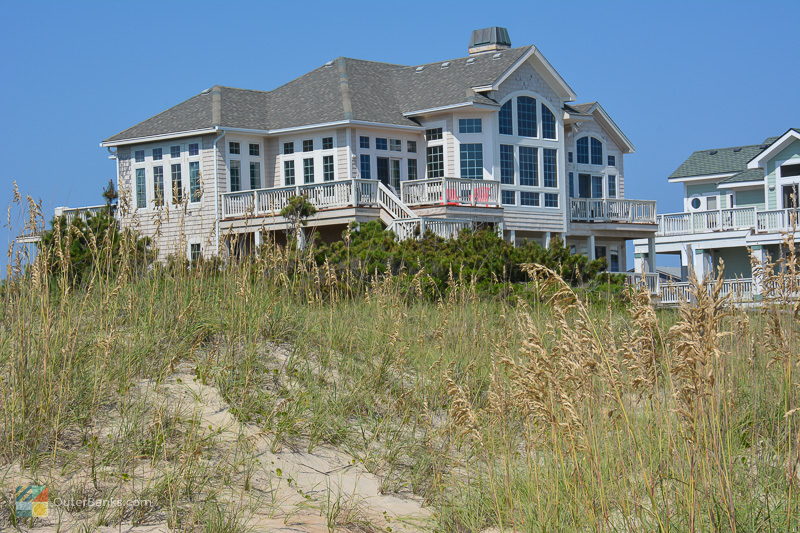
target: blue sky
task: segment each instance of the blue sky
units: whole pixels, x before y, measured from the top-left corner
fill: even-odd
[[[800,74],[796,44],[800,2],[711,1],[703,2],[472,2],[235,2],[15,2],[0,0],[0,47],[0,118],[0,201],[11,203],[11,182],[16,179],[23,193],[43,201],[48,216],[56,205],[74,206],[101,203],[100,189],[114,174],[114,166],[98,142],[215,84],[269,90],[340,55],[410,65],[465,55],[471,29],[495,25],[508,27],[513,45],[535,44],[579,95],[579,102],[599,100],[636,146],[637,152],[626,157],[626,197],[658,200],[659,212],[681,210],[681,187],[667,184],[666,177],[695,149],[756,143],[800,124]]]

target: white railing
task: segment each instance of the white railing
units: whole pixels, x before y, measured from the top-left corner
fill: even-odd
[[[656,224],[656,202],[643,200],[590,198],[570,198],[570,218],[574,221],[601,222],[618,222],[652,224]]]
[[[740,207],[709,211],[689,212],[658,215],[658,236],[678,235],[721,231],[740,230],[753,230],[757,232],[775,232],[791,230],[800,220],[800,209],[785,209],[760,211],[753,207]]]
[[[723,280],[720,296],[729,296],[731,302],[750,302],[754,300],[754,284],[752,278],[734,278]],[[691,301],[691,284],[688,282],[668,282],[659,284],[660,304],[677,304]],[[711,292],[716,284],[716,281],[709,281],[705,285],[707,291]]]
[[[420,217],[415,218],[401,219],[394,220],[387,228],[387,231],[391,231],[395,233],[397,240],[401,241],[413,238],[416,239],[422,238],[426,232],[430,232],[440,237],[447,239],[456,238],[463,229],[468,229],[473,227],[473,222],[469,220],[463,219]]]
[[[499,207],[499,182],[492,180],[449,178],[431,178],[433,179],[412,180],[401,182],[401,200],[407,205],[454,205],[480,207]]]
[[[54,211],[55,218],[56,217],[64,216],[67,223],[71,223],[76,218],[86,221],[91,216],[101,213],[107,213],[109,209],[107,205],[96,205],[94,206],[90,206],[74,208],[64,207],[56,207]]]
[[[650,294],[658,294],[659,290],[659,283],[660,279],[658,273],[653,273],[649,272],[643,273],[637,273],[626,272],[622,273],[626,276],[625,280],[626,284],[634,286],[646,286]]]
[[[378,182],[373,180],[354,179],[328,182],[324,183],[251,190],[222,194],[222,218],[238,218],[250,216],[276,215],[287,203],[292,196],[304,196],[318,209],[328,209],[340,207],[371,205],[377,205],[377,198]]]
[[[762,232],[770,232],[785,231],[790,229],[797,228],[800,222],[800,209],[781,209],[779,210],[771,210],[759,211],[757,214],[757,221],[756,230]]]
[[[389,213],[392,219],[415,218],[416,214],[407,207],[400,199],[397,195],[382,183],[379,182],[377,192],[377,202],[385,211]]]
[[[686,282],[672,282],[668,283],[660,284],[660,304],[675,304],[689,302],[691,297],[691,290],[690,283]]]

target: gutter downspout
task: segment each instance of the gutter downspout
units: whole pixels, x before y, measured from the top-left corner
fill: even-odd
[[[118,203],[114,213],[114,216],[116,219],[119,214],[119,194],[121,194],[120,188],[119,167],[119,161],[117,155],[117,147],[112,151],[112,147],[105,147],[109,155],[109,159],[115,159],[115,168],[117,184]]]

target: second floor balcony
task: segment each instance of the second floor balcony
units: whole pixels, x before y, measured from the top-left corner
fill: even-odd
[[[638,200],[619,198],[570,198],[570,206],[569,217],[572,222],[628,223],[633,224],[656,224],[656,201]]]
[[[795,208],[789,209],[760,210],[755,207],[736,207],[707,211],[686,212],[658,215],[658,236],[668,236],[730,231],[751,231],[757,233],[773,233],[787,231],[797,227],[800,217],[800,209]]]

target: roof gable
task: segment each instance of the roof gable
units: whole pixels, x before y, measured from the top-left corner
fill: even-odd
[[[746,167],[752,169],[758,168],[791,144],[796,141],[800,140],[800,129],[795,128],[791,128],[782,135],[775,139],[767,146],[750,160]]]

